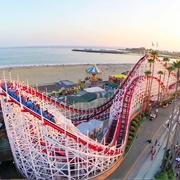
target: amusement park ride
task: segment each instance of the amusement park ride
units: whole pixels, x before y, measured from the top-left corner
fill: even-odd
[[[149,54],[144,55],[132,69],[112,97],[107,100],[103,105],[95,108],[86,110],[73,108],[62,103],[57,102],[27,85],[21,83],[12,79],[6,80],[5,75],[0,86],[1,92],[0,96],[2,109],[7,132],[16,166],[23,176],[29,179],[69,179],[73,180],[82,179],[94,179],[100,177],[106,178],[112,172],[112,168],[116,166],[122,162],[125,151],[130,123],[133,116],[139,112],[143,108],[147,93],[147,81],[150,79],[152,83],[150,101],[157,101],[159,89],[165,97],[175,92],[175,85],[177,78],[173,71],[168,77],[168,71],[165,64],[159,59]],[[86,122],[92,119],[103,120],[108,117],[107,132],[104,132],[101,142],[93,139],[81,133],[76,127],[79,123]],[[154,69],[152,75],[146,76],[144,72],[151,69],[147,59],[155,58]],[[160,79],[158,71],[165,72],[164,80]]]

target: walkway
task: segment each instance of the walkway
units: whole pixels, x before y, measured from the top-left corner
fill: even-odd
[[[172,105],[170,105],[167,109],[159,108],[159,113],[157,118],[156,118],[152,121],[147,120],[144,124],[139,132],[137,139],[135,141],[133,146],[130,151],[125,158],[123,162],[120,166],[112,175],[107,178],[107,180],[122,179],[153,179],[156,172],[161,169],[160,168],[164,153],[164,147],[166,146],[166,142],[168,131],[167,125],[172,109]],[[158,141],[155,147],[156,148],[156,152],[153,160],[151,160],[151,147],[155,145],[155,140],[157,139]],[[152,139],[152,143],[150,144],[146,142],[148,139]],[[175,124],[173,124],[173,131],[175,128]]]

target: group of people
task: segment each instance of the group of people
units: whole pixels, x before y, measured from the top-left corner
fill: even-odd
[[[174,147],[175,151],[175,153],[178,155],[176,156],[180,156],[180,146],[177,142]]]
[[[54,117],[51,113],[50,114],[46,108],[46,110],[42,110],[40,106],[41,105],[36,102],[38,101],[34,101],[34,103],[30,98],[19,94],[20,93],[16,90],[18,89],[13,89],[13,88],[11,89],[12,84],[11,86],[11,84],[7,86],[8,88],[7,87],[8,94],[19,102],[22,103],[22,104],[35,112],[40,115],[44,115],[42,116],[44,117],[54,123],[55,123],[55,121]],[[5,84],[3,87],[4,90],[6,90]]]
[[[151,146],[151,151],[150,149],[151,156],[151,160],[153,160],[156,153],[156,148],[155,148],[158,143],[158,147],[159,146],[158,141],[156,138],[155,143],[155,144]],[[145,142],[150,143],[152,143],[152,141],[153,140],[149,139]]]
[[[176,160],[175,169],[179,169],[180,167],[180,146],[177,142],[174,147],[175,153],[176,156],[178,156],[174,159]],[[179,175],[180,177],[180,174]]]
[[[37,102],[37,101],[32,102],[29,98],[28,96],[26,101],[25,98],[26,97],[21,96],[22,100],[23,99],[22,103],[28,107],[29,108],[31,109],[40,115],[41,115],[42,112],[43,117],[44,117],[49,120],[55,123],[55,121],[54,117],[51,113],[50,114],[46,108],[46,110],[42,110],[40,107],[40,106]],[[24,104],[24,100],[25,100],[26,104]]]
[[[151,160],[153,160],[156,152],[156,150],[155,146],[156,146],[158,141],[157,140],[156,138],[154,146],[151,147]]]

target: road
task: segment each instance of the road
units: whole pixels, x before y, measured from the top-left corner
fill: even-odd
[[[168,124],[172,118],[171,115],[173,105],[171,104],[168,108],[164,109],[165,108],[159,108],[159,110],[158,117],[156,118],[152,121],[146,120],[139,132],[138,136],[135,141],[133,146],[118,169],[111,175],[107,178],[107,180],[120,179],[152,179],[157,171],[160,170],[161,163],[163,158],[164,150],[165,145],[166,147],[166,142],[169,131],[168,126]],[[180,117],[178,115],[179,109],[180,108],[176,108],[172,123],[172,133],[174,133],[176,125],[177,124],[175,120]],[[158,142],[156,146],[155,146],[156,152],[153,160],[151,160],[151,147],[155,145],[155,142],[157,138]],[[152,143],[150,144],[146,142],[148,139],[152,139]],[[176,140],[180,145],[180,139],[178,138]],[[180,132],[177,133],[180,134]]]

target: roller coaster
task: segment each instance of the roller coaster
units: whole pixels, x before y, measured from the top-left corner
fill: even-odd
[[[74,108],[63,103],[53,100],[44,93],[40,92],[36,89],[22,83],[16,80],[12,80],[11,77],[7,80],[5,74],[1,80],[0,91],[1,103],[4,119],[9,140],[15,163],[18,169],[25,178],[30,179],[67,179],[71,180],[84,179],[95,179],[99,177],[107,177],[110,173],[111,169],[121,162],[122,162],[126,147],[130,123],[133,117],[141,111],[149,106],[149,102],[157,102],[159,97],[159,92],[161,92],[161,96],[164,100],[175,92],[177,79],[175,72],[169,72],[165,63],[161,60],[151,54],[146,54],[141,58],[129,72],[126,78],[111,97],[102,105],[90,109]],[[77,126],[83,122],[87,122],[93,119],[100,120],[109,119],[101,140],[91,138],[87,135],[83,134],[78,130]],[[158,72],[161,70],[165,74],[162,79]],[[152,71],[150,75],[144,75],[147,70]],[[153,65],[149,63],[148,59],[154,59]],[[147,89],[148,81],[152,88]]]

